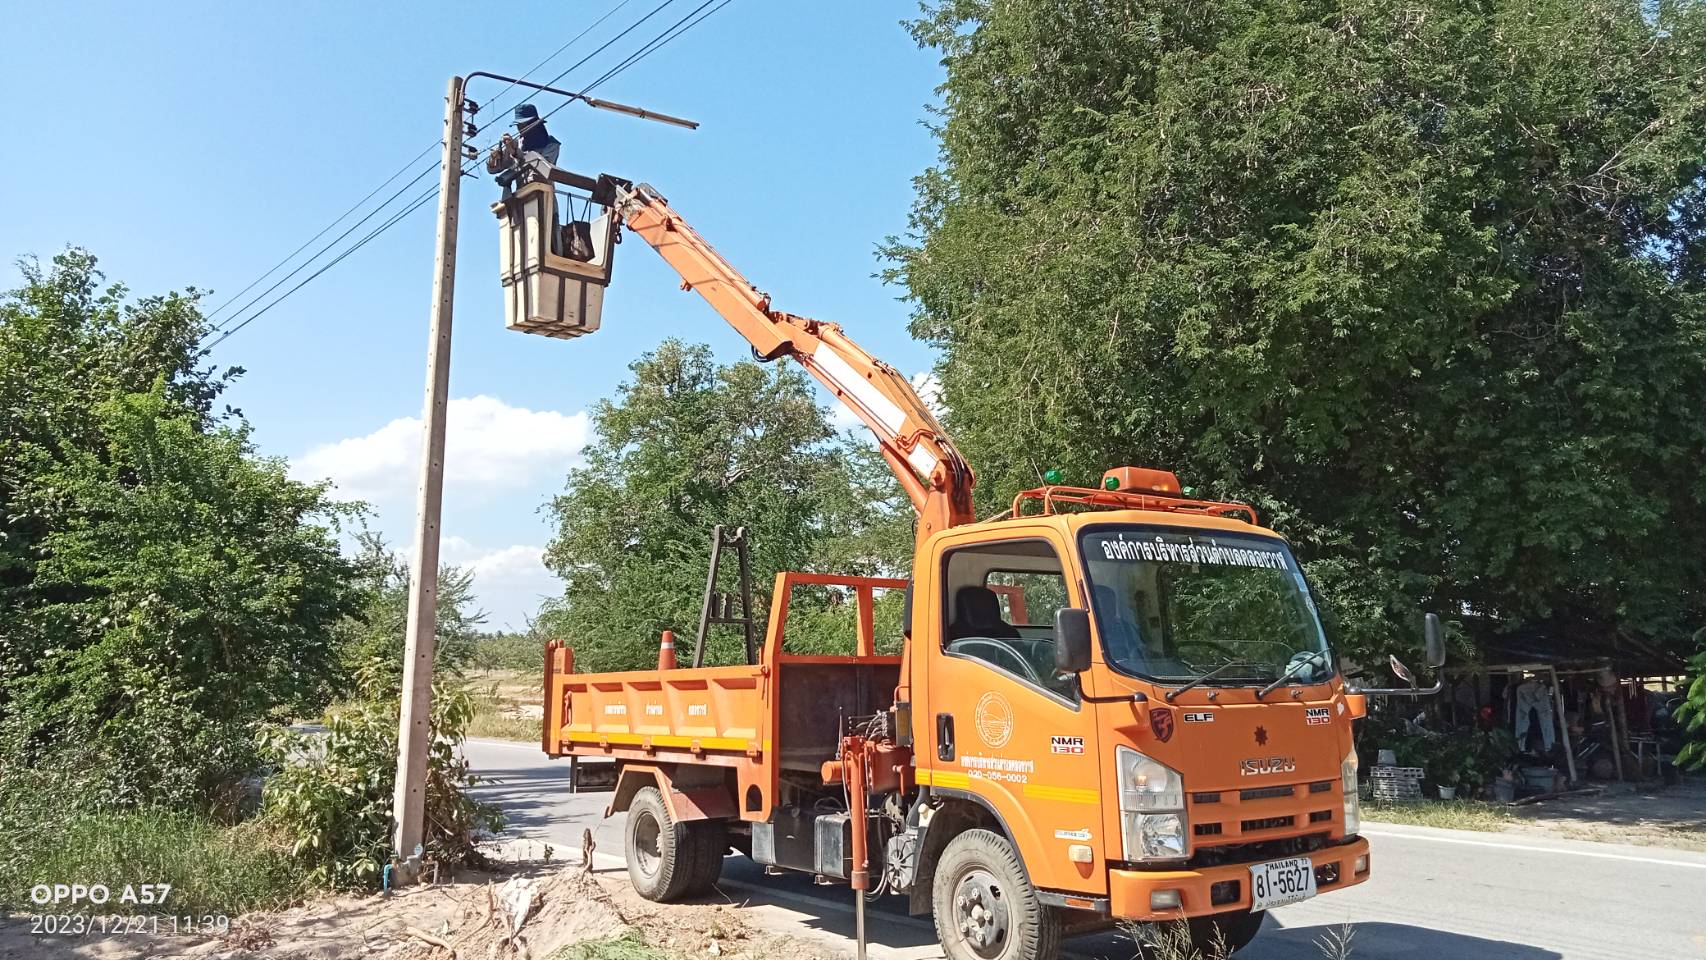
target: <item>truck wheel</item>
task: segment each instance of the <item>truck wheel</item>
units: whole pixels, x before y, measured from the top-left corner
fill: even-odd
[[[1193,945],[1205,956],[1218,955],[1210,951],[1222,952],[1228,956],[1248,945],[1256,936],[1263,922],[1265,911],[1235,911],[1188,919],[1188,926]]]
[[[658,788],[649,786],[636,791],[631,801],[625,827],[625,852],[631,881],[637,892],[648,900],[666,902],[683,897],[702,870],[699,865],[702,842],[696,842],[689,825],[672,821]]]
[[[932,894],[934,919],[939,939],[949,960],[1055,960],[1063,929],[1058,911],[1042,903],[1026,877],[1011,843],[989,830],[975,829],[963,832],[949,841],[936,868]]]
[[[697,868],[686,892],[692,895],[706,894],[712,890],[720,877],[729,847],[728,833],[722,820],[707,820],[693,823],[689,825],[692,842],[697,845]]]

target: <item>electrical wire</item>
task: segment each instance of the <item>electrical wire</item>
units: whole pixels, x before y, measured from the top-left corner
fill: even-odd
[[[423,158],[432,150],[442,146],[443,140],[439,138],[406,163],[393,174],[273,266],[206,315],[204,319],[211,320],[252,289],[353,213]]]
[[[438,138],[431,143],[378,185],[297,247],[241,289],[206,314],[204,319],[211,321],[227,310],[246,294],[293,260],[306,249],[353,214],[434,150],[442,147],[444,139]],[[612,16],[631,4],[635,0],[621,0],[617,4],[533,66],[518,79],[524,80],[542,68],[589,34]],[[303,264],[238,310],[230,320],[213,328],[215,333],[228,325],[252,305],[318,258],[356,227],[337,238]],[[498,102],[518,85],[518,81],[512,81],[495,95],[481,108],[495,110]],[[643,22],[643,18],[610,42],[618,39]],[[609,42],[595,50],[593,56],[609,47]],[[411,183],[418,181],[423,174],[418,174]],[[395,193],[386,203],[396,198]],[[477,127],[476,132],[485,128]],[[585,58],[579,64],[585,64]],[[557,80],[565,74],[559,74]]]
[[[289,289],[262,307],[239,322],[232,323],[254,304],[312,263],[361,225],[392,203],[395,199],[420,180],[433,167],[427,167],[403,187],[358,221],[289,274],[282,278],[242,308],[224,324],[213,329],[220,335],[203,348],[204,354],[256,320],[311,282],[391,228],[438,195],[441,189],[435,185],[411,201],[399,212],[392,216],[362,238]],[[729,4],[733,0],[707,0],[660,33],[603,75],[583,89],[582,96],[595,87],[613,78],[657,51],[710,16]],[[663,2],[595,50],[553,78],[546,86],[554,85],[570,72],[588,62],[671,4],[676,0],[665,0]],[[400,171],[369,194],[369,198],[404,172]],[[305,247],[344,218],[340,217],[319,234],[303,245]],[[548,112],[541,120],[554,114],[573,100],[569,100]],[[469,163],[459,165],[459,176],[466,175],[469,168]],[[499,92],[498,98],[518,84],[512,81],[510,86]],[[630,0],[625,1],[608,13],[606,17],[625,6]],[[409,162],[412,164],[426,154],[425,151]],[[531,101],[533,94],[520,102],[525,103]],[[485,149],[476,149],[476,162],[479,153],[483,153]],[[433,146],[441,146],[444,141],[440,140]],[[576,39],[592,29],[590,26],[587,31],[583,31]],[[540,65],[558,55],[555,53]],[[703,12],[715,2],[715,7]],[[557,53],[568,47],[567,43]],[[265,274],[255,282],[265,278]],[[476,128],[476,134],[482,129]],[[537,70],[539,65],[532,69]]]
[[[560,46],[548,56],[540,61],[518,78],[512,81],[497,93],[492,95],[490,102],[481,105],[481,111],[495,109],[497,102],[518,86],[520,81],[530,77],[616,13],[629,5],[635,0],[622,0],[587,27]],[[559,75],[557,79],[595,55],[608,47],[608,42],[586,58]],[[483,132],[491,126],[491,120],[485,124],[476,126],[476,134]],[[531,94],[520,102],[525,103],[531,100]],[[624,31],[611,41],[618,39],[628,31]],[[555,84],[555,79],[545,85]]]
[[[224,323],[214,327],[213,332],[220,332],[273,291],[304,270],[401,196],[438,167],[438,162],[424,167],[412,178],[384,201],[375,207],[314,254],[241,307]]]
[[[385,232],[439,194],[439,188],[434,186],[411,202],[400,211],[291,288],[240,322],[223,331],[202,350],[204,354],[267,313],[274,307]]]
[[[638,63],[729,4],[733,0],[722,0],[713,8],[703,13],[715,0],[705,0],[701,5],[626,59],[584,88],[581,93],[585,95]]]
[[[544,86],[554,86],[570,73],[584,65],[669,6],[676,0],[665,0],[644,16],[616,35],[598,48],[545,83]],[[537,91],[527,99],[537,95]]]

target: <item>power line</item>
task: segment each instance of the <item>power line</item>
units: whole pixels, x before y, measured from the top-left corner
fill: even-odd
[[[560,46],[548,56],[537,63],[517,79],[512,81],[496,94],[492,95],[491,102],[481,105],[481,110],[495,109],[496,103],[518,85],[520,80],[526,79],[549,63],[616,13],[629,5],[634,0],[622,0],[617,5],[598,18],[594,22]],[[485,125],[476,126],[476,134],[492,126],[489,120]],[[608,43],[594,52],[594,56],[607,47]],[[523,103],[528,102],[531,96],[523,99]],[[615,39],[619,39],[623,34],[619,34]],[[563,75],[559,73],[559,79]],[[584,58],[581,62],[586,62]]]
[[[432,150],[442,146],[443,140],[435,141],[406,163],[393,174],[273,266],[206,315],[204,319],[211,320],[276,271],[354,212],[424,157]]]
[[[700,14],[716,0],[706,0],[702,4],[626,59],[584,88],[580,93],[585,94],[625,71],[728,5],[733,0],[723,0],[710,10]]]
[[[251,290],[289,263],[306,249],[354,213],[435,149],[441,147],[444,141],[437,138],[387,178],[288,254],[204,316],[206,320],[211,321],[230,307]],[[525,79],[559,56],[611,17],[634,1],[622,0],[617,4],[524,73],[520,79]],[[324,254],[322,249],[295,271],[257,296],[258,300],[287,280],[302,268]],[[500,90],[485,107],[494,110],[497,102],[518,84],[513,80],[509,85]],[[236,312],[240,314],[256,301],[251,301]],[[219,330],[223,324],[213,329]]]
[[[348,248],[298,283],[241,321],[226,329],[222,327],[214,329],[221,334],[203,349],[208,351],[253,322],[340,262],[384,233],[439,194],[441,187],[434,185],[410,202],[406,206]],[[586,93],[631,67],[703,21],[710,16],[729,4],[733,0],[705,0],[699,6],[653,38],[632,54],[585,88],[582,93]],[[402,188],[368,214],[291,273],[280,280],[238,311],[238,315],[313,262],[358,227],[387,206],[421,178],[428,171],[423,171]],[[546,86],[555,84],[575,68],[585,64],[669,5],[675,0],[665,0],[659,6],[606,42],[593,52],[552,79]],[[459,163],[458,176],[466,175],[469,168],[468,163]],[[558,106],[544,116],[549,117],[572,101],[572,100]],[[512,81],[510,85],[500,92],[499,96],[516,86],[516,82]],[[632,0],[626,0],[609,13],[613,13]],[[485,151],[477,149],[475,159],[469,163],[477,162],[478,155]],[[521,102],[525,103],[532,99],[531,95]],[[712,3],[716,3],[715,7],[707,11],[706,7],[711,7]],[[588,31],[583,31],[582,36]]]
[[[274,307],[385,232],[439,194],[439,188],[434,186],[411,202],[406,207],[314,272],[254,313],[223,332],[203,349],[209,351],[268,312]]]
[[[440,165],[434,163],[424,167],[411,179],[395,192],[314,254],[275,282],[239,309],[224,323],[214,327],[215,332],[221,330],[254,305],[309,266],[361,226],[376,215]]]
[[[676,0],[665,0],[644,16],[613,37],[598,48],[545,83],[544,86],[554,86],[571,72],[584,65],[669,6]],[[537,95],[537,91],[531,95],[523,103]]]

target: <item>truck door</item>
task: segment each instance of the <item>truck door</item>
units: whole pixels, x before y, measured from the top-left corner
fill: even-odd
[[[914,623],[923,640],[914,650],[928,660],[923,709],[914,709],[914,727],[924,745],[917,759],[920,782],[943,794],[973,799],[996,813],[1039,889],[1105,891],[1098,746],[1094,710],[1082,702],[1078,678],[1055,671],[1054,614],[1060,607],[1081,605],[1060,561],[1064,551],[1048,531],[1040,530],[998,541],[976,540],[943,547],[929,588],[936,614],[929,624]]]

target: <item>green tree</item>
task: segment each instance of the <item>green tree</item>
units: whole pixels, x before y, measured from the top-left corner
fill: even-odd
[[[1371,653],[1414,631],[1419,604],[1502,628],[1537,624],[1558,633],[1646,635],[1678,650],[1703,613],[1706,438],[1706,244],[1706,7],[1689,1],[1225,0],[1183,4],[1150,0],[941,0],[913,25],[916,38],[944,55],[939,163],[918,179],[913,240],[893,244],[894,272],[916,303],[914,334],[938,344],[949,419],[992,505],[1056,467],[1085,482],[1123,462],[1171,467],[1208,494],[1248,500],[1295,541],[1349,648]]]
[[[127,302],[123,287],[101,289],[94,258],[75,249],[56,258],[49,270],[24,262],[24,287],[0,299],[0,765],[76,770],[83,782],[69,799],[92,804],[203,804],[218,786],[251,768],[253,723],[272,712],[317,710],[337,661],[332,626],[355,609],[350,565],[339,553],[332,528],[348,511],[326,499],[324,488],[289,480],[283,461],[256,456],[240,414],[213,411],[220,391],[236,372],[199,367],[205,331],[195,291]]]
[[[361,611],[337,624],[335,641],[342,664],[339,676],[352,685],[337,692],[351,693],[355,679],[363,670],[374,669],[392,685],[401,690],[409,601],[410,568],[406,559],[393,551],[378,533],[363,531],[357,537],[355,583],[363,600]],[[459,567],[444,566],[440,569],[437,593],[437,630],[435,636],[435,669],[458,674],[470,661],[486,615],[475,607],[473,572]]]
[[[1690,662],[1691,678],[1682,688],[1684,695],[1683,703],[1674,718],[1685,744],[1674,762],[1685,769],[1706,769],[1706,627],[1695,635],[1698,651]]]
[[[710,529],[717,523],[748,528],[756,612],[762,632],[775,572],[789,570],[876,574],[904,568],[910,550],[910,509],[879,459],[838,440],[803,373],[786,361],[767,367],[748,362],[718,367],[706,347],[669,340],[631,366],[632,377],[614,400],[600,402],[592,412],[593,439],[584,453],[585,465],[570,472],[566,491],[549,504],[559,530],[546,551],[546,564],[567,582],[565,592],[543,615],[540,630],[571,642],[581,671],[649,667],[655,663],[659,632],[670,628],[686,643],[696,625],[707,571]],[[801,618],[799,634],[789,627],[789,643],[806,650],[837,641],[833,628],[845,618]],[[706,662],[741,662],[738,630],[715,630]],[[848,606],[840,596],[826,592],[795,599],[813,610]],[[735,589],[733,560],[725,564],[723,589]]]

